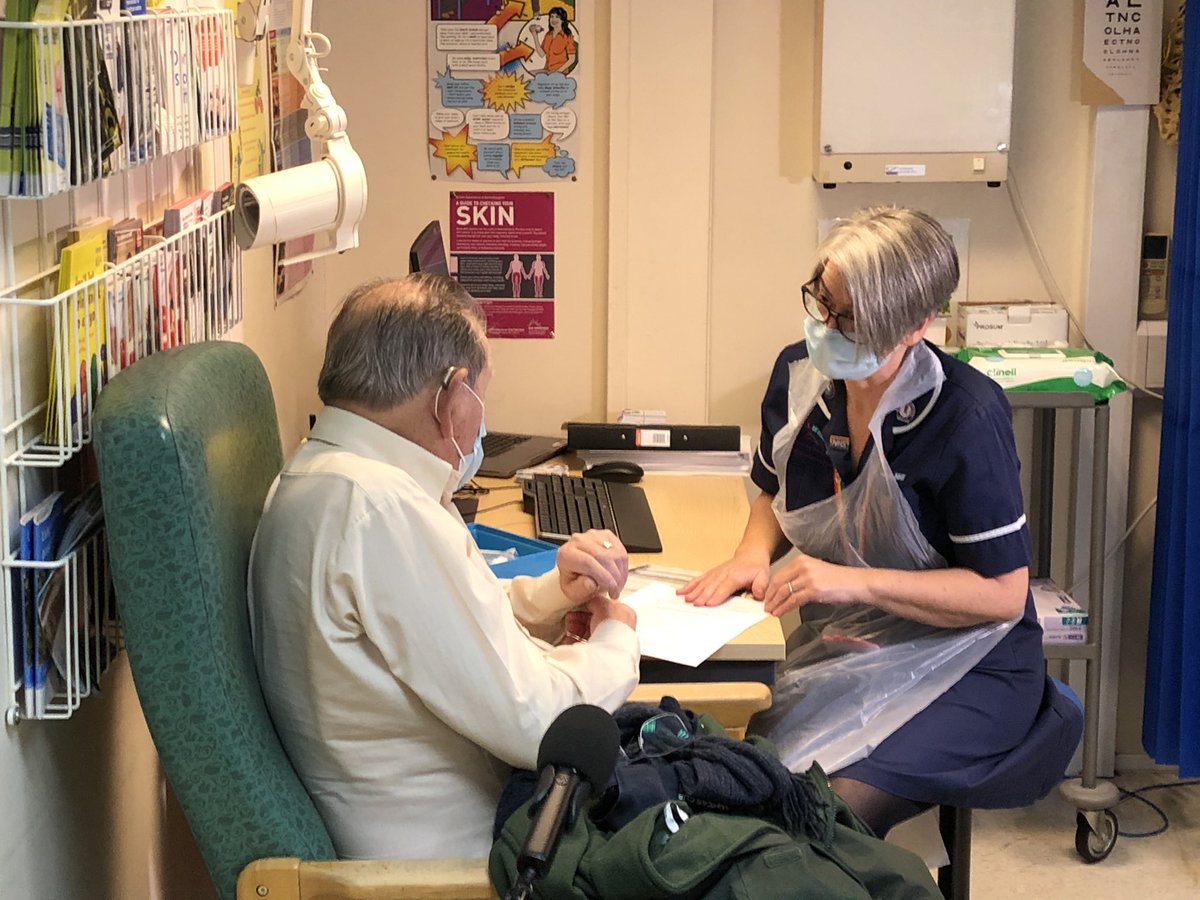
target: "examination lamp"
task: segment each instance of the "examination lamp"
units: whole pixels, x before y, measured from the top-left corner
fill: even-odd
[[[346,115],[319,74],[318,61],[329,54],[330,42],[325,35],[311,31],[312,0],[295,0],[291,37],[286,56],[288,68],[305,90],[304,107],[309,111],[304,130],[313,143],[315,162],[248,179],[237,186],[235,196],[234,229],[238,245],[244,250],[311,235],[318,236],[317,246],[313,251],[285,259],[282,264],[293,264],[358,247],[358,227],[366,208],[367,186],[364,168],[346,133]],[[267,0],[243,0],[238,5],[237,22],[238,37],[247,41],[256,41],[265,35]]]

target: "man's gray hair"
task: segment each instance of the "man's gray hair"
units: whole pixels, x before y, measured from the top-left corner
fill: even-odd
[[[375,410],[387,409],[414,397],[435,379],[441,380],[450,367],[467,367],[469,384],[475,384],[488,359],[481,308],[474,298],[454,280],[442,275],[422,273],[400,278],[372,280],[350,291],[329,328],[323,365],[317,382],[321,402],[350,401]]]
[[[898,207],[873,207],[860,210],[836,224],[817,250],[818,261],[813,277],[819,277],[827,265],[835,265],[852,306],[856,330],[855,340],[879,355],[893,351],[904,336],[918,328],[929,316],[941,310],[959,282],[958,257],[951,238],[936,220],[924,212]]]

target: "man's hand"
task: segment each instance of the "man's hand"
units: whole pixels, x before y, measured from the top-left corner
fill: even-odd
[[[588,641],[591,635],[591,629],[592,613],[585,608],[571,610],[567,613],[564,620],[564,635],[561,642],[568,644]]]
[[[588,640],[597,626],[607,618],[622,622],[636,631],[636,611],[619,600],[611,600],[606,597],[600,596],[592,600],[583,608],[570,611],[565,618],[565,634],[562,643],[576,643]]]
[[[624,588],[628,572],[628,554],[616,535],[607,530],[590,530],[583,533],[573,534],[558,550],[556,564],[559,571],[561,589],[566,597],[577,605],[584,605],[595,599],[607,597],[616,599]]]
[[[636,613],[633,608],[619,600],[611,600],[605,597],[600,597],[588,603],[588,609],[591,613],[590,628],[589,633],[595,629],[600,623],[608,619],[612,619],[623,623],[636,630]]]
[[[763,599],[768,584],[770,562],[769,557],[758,558],[743,553],[691,580],[676,592],[684,597],[685,601],[698,606],[716,606],[724,602],[737,592],[749,588],[756,599]]]

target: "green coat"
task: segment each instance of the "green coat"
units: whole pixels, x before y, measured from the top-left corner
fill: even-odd
[[[650,807],[614,834],[600,831],[585,814],[580,816],[558,845],[550,871],[537,884],[534,896],[556,900],[598,898],[605,900],[653,900],[657,898],[755,898],[813,898],[819,900],[886,898],[938,900],[942,897],[923,862],[912,853],[874,838],[830,788],[824,774],[815,768],[810,773],[826,801],[823,833],[813,837],[794,837],[774,825],[754,817],[707,812],[691,814],[685,802],[673,801]],[[529,828],[528,803],[511,815],[490,854],[489,871],[494,886],[502,897],[516,878],[516,860]],[[667,822],[678,823],[680,808],[689,816],[673,833]]]

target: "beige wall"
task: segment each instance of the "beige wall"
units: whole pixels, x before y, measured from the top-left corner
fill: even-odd
[[[872,203],[902,203],[970,221],[970,299],[1048,298],[1013,211],[1009,185],[844,185],[825,191],[811,180],[814,0],[748,0],[738,3],[643,4],[605,3],[585,36],[600,45],[581,84],[581,121],[592,133],[592,159],[583,158],[578,183],[557,185],[557,270],[562,287],[556,341],[495,341],[498,374],[488,398],[488,420],[493,429],[555,430],[566,417],[612,415],[625,405],[664,408],[675,418],[738,423],[755,433],[762,389],[776,352],[802,333],[796,298],[816,244],[817,221]],[[350,132],[371,173],[371,204],[360,249],[326,265],[325,312],[357,281],[401,268],[406,245],[429,217],[446,218],[450,184],[429,179],[424,153],[424,30],[419,5],[355,0],[353,18],[321,6],[315,23],[333,39],[330,80],[350,116]],[[1070,51],[1075,23],[1072,6],[1018,0],[1010,170],[1050,269],[1074,314],[1083,315],[1089,258],[1093,111],[1072,99],[1077,79]],[[1131,545],[1121,670],[1121,723],[1116,751],[1124,755],[1140,753],[1140,713],[1151,526],[1143,525]],[[1169,230],[1175,152],[1150,135],[1145,229]],[[1155,488],[1157,425],[1140,407],[1134,421],[1130,514],[1143,509]],[[395,54],[363,54],[356,49],[386,31]],[[675,20],[676,40],[658,42],[653,19]],[[555,389],[529,401],[528,385],[542,382],[553,371]],[[381,93],[389,109],[418,109],[420,116],[377,115]],[[294,372],[316,370],[298,353]],[[611,20],[612,47],[604,46]]]
[[[370,277],[407,273],[407,248],[427,221],[440,218],[448,240],[449,192],[456,189],[551,190],[555,193],[555,238],[556,336],[554,340],[495,340],[492,345],[495,374],[488,396],[487,423],[492,430],[556,430],[565,420],[593,418],[602,414],[606,299],[603,283],[607,173],[607,145],[604,121],[607,102],[607,18],[590,3],[578,25],[588,51],[580,56],[578,113],[583,133],[590,136],[579,151],[577,181],[531,184],[474,185],[431,179],[426,145],[426,3],[356,0],[350,3],[318,4],[313,25],[332,40],[329,82],[348,115],[349,133],[369,172],[370,200],[359,249],[327,262],[326,315],[350,287]],[[553,383],[530,403],[530,384]]]
[[[638,43],[671,8],[614,2],[614,28],[629,32],[628,51],[613,39],[614,94],[623,80],[663,88],[634,94],[628,111],[614,104],[610,114],[614,184],[609,203],[613,233],[636,233],[622,261],[616,240],[610,252],[610,273],[621,273],[627,290],[611,296],[610,341],[620,347],[624,326],[632,349],[646,330],[641,353],[610,354],[608,411],[631,405],[665,407],[671,414],[739,424],[756,434],[759,400],[775,353],[802,333],[798,288],[810,270],[819,221],[876,203],[906,204],[971,223],[967,293],[970,300],[1051,299],[1013,209],[1017,186],[1035,238],[1067,305],[1096,342],[1120,363],[1130,358],[1132,321],[1136,300],[1136,237],[1142,148],[1126,139],[1110,145],[1105,135],[1121,132],[1124,116],[1108,112],[1103,120],[1073,99],[1077,77],[1070,49],[1075,26],[1073,5],[1018,1],[1009,182],[999,190],[968,184],[843,185],[826,191],[812,181],[814,1],[737,3],[687,3],[688,38],[659,48],[650,62],[638,53]],[[1068,585],[1087,571],[1087,473],[1091,463],[1086,431],[1074,459],[1071,440],[1061,440],[1055,572]],[[668,178],[646,179],[637,162],[659,158],[667,113],[652,119],[645,111],[663,112],[662,95],[687,112]],[[1126,397],[1114,404],[1110,504],[1115,513],[1125,505],[1125,454],[1131,405]],[[637,368],[653,348],[672,338],[679,344],[672,378],[658,370]],[[1108,674],[1106,692],[1137,690],[1141,675],[1137,668]],[[1065,485],[1079,471],[1085,487],[1078,511],[1067,510]],[[1109,570],[1109,608],[1117,608],[1122,592],[1120,559]],[[714,47],[712,65],[692,66],[694,47]],[[1117,648],[1121,623],[1110,619],[1106,646]],[[664,269],[679,283],[679,290],[658,290]],[[637,183],[626,198],[618,187],[618,173]],[[681,206],[680,228],[671,230],[666,213]],[[1118,516],[1108,522],[1109,545],[1123,526]],[[1131,631],[1130,652],[1144,645],[1143,631]],[[1110,714],[1101,739],[1110,749],[1114,724]],[[711,27],[711,37],[691,34],[695,20]],[[708,228],[687,217],[709,212]],[[690,183],[692,194],[680,199],[679,183]],[[1137,747],[1126,740],[1116,751],[1131,754]]]
[[[496,341],[497,375],[488,399],[488,423],[495,429],[555,430],[564,419],[605,416],[624,404],[663,406],[675,417],[737,423],[756,431],[758,402],[776,351],[802,333],[797,291],[816,244],[816,221],[869,203],[900,202],[971,221],[970,294],[973,298],[1046,297],[1004,189],[967,185],[844,186],[824,192],[807,176],[810,159],[813,0],[641,4],[615,0],[598,8],[582,34],[591,49],[581,76],[580,123],[590,137],[576,182],[556,184],[557,335],[553,342]],[[0,856],[5,896],[44,897],[105,897],[201,897],[185,827],[164,798],[157,764],[123,664],[106,678],[105,692],[66,723],[26,723],[0,736]],[[318,5],[315,26],[330,35],[329,82],[349,115],[351,135],[368,168],[371,197],[360,250],[323,262],[302,294],[277,309],[272,302],[269,260],[264,252],[245,257],[246,318],[239,334],[262,355],[275,389],[285,448],[295,447],[316,407],[315,378],[328,317],[347,288],[367,277],[404,271],[407,245],[426,220],[447,217],[449,183],[430,179],[425,153],[425,3],[345,0]],[[1072,101],[1071,4],[1018,0],[1012,166],[1046,257],[1072,309],[1083,311],[1092,113]],[[1142,525],[1128,546],[1118,754],[1140,754],[1141,686],[1152,526]],[[1134,413],[1129,509],[1138,512],[1154,493],[1159,407],[1140,399]],[[1170,231],[1175,153],[1151,135],[1145,228]],[[689,40],[659,40],[664,23],[674,23]],[[660,99],[655,86],[689,93]],[[689,142],[667,141],[673,123]]]

